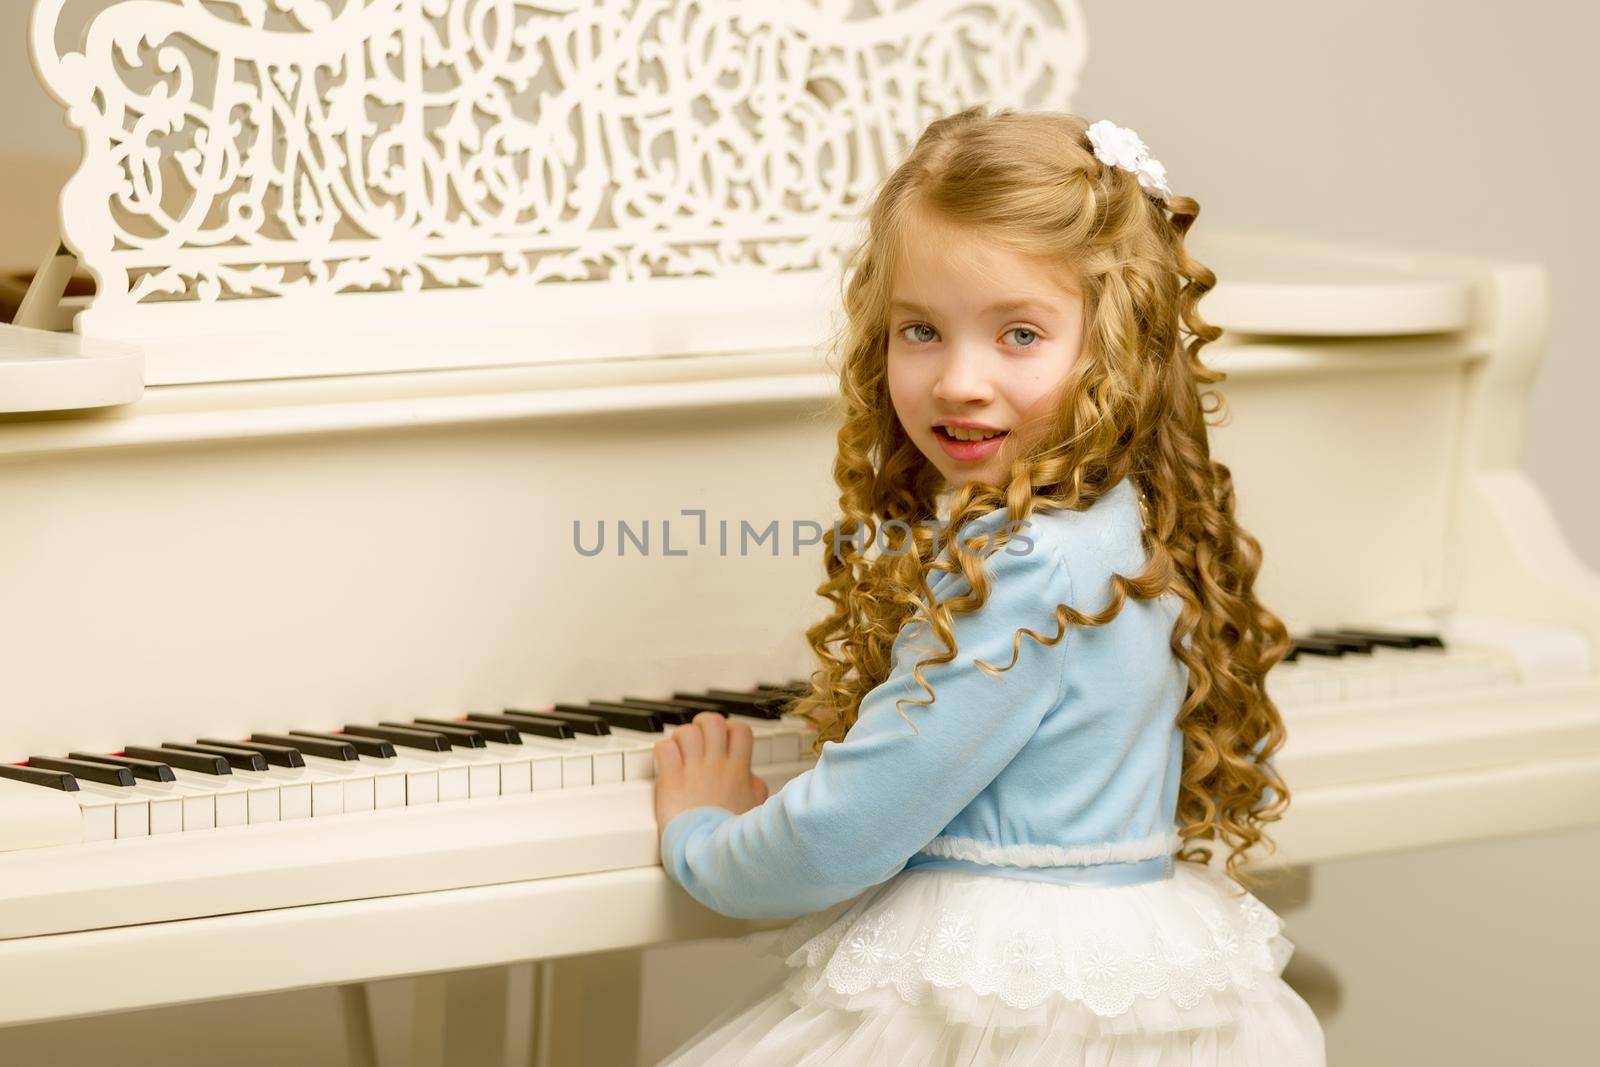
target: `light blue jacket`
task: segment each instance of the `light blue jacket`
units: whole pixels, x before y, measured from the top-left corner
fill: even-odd
[[[662,863],[671,877],[704,905],[727,916],[777,918],[804,915],[858,895],[917,862],[945,856],[996,866],[1128,862],[1172,854],[1183,738],[1174,721],[1186,689],[1186,670],[1168,648],[1179,604],[1171,593],[1151,602],[1128,598],[1116,620],[1101,628],[1068,627],[1068,637],[1051,648],[1022,635],[1018,662],[994,678],[973,666],[975,658],[1002,668],[1011,661],[1013,634],[1023,625],[1049,638],[1058,632],[1053,606],[1063,602],[1091,615],[1109,603],[1111,574],[1136,575],[1146,563],[1137,493],[1124,479],[1083,512],[1037,510],[1005,547],[988,559],[991,594],[979,612],[954,617],[957,658],[922,671],[937,700],[896,711],[897,698],[927,699],[911,673],[917,661],[942,647],[923,622],[908,623],[894,642],[890,676],[863,697],[857,721],[842,742],[826,742],[816,764],[752,810],[739,815],[708,805],[682,812],[668,823],[662,841]],[[940,602],[971,591],[969,583],[957,572],[935,576],[930,590]],[[978,519],[975,530],[1000,528],[1008,518],[1004,508]]]

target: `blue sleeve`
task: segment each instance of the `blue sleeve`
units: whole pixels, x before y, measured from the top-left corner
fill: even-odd
[[[913,621],[895,639],[890,676],[863,696],[857,720],[842,742],[826,742],[816,763],[759,806],[739,815],[718,807],[701,807],[680,813],[666,827],[661,843],[662,863],[672,879],[707,907],[727,916],[746,918],[794,917],[823,909],[889,879],[992,782],[1022,748],[1060,698],[1067,639],[1047,647],[1022,634],[1015,666],[993,677],[973,665],[979,659],[1000,669],[1012,661],[1013,635],[1023,626],[1049,639],[1058,633],[1054,605],[1072,602],[1069,575],[1050,539],[1030,534],[1031,548],[1018,536],[984,562],[990,577],[989,599],[978,611],[953,618],[957,655],[948,663],[923,667],[923,676],[937,698],[930,705],[905,704],[903,719],[895,702],[928,698],[911,673],[917,662],[942,648],[925,623]],[[971,591],[967,580],[958,571],[940,574],[929,589],[940,603]]]

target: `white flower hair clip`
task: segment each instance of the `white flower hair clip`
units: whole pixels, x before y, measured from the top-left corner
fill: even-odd
[[[1087,133],[1096,157],[1106,164],[1116,166],[1135,174],[1142,188],[1164,203],[1172,193],[1166,183],[1166,169],[1160,162],[1150,157],[1148,148],[1136,132],[1106,120],[1099,120],[1089,126]]]

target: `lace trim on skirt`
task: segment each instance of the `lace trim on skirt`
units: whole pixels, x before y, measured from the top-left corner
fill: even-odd
[[[1250,1014],[1256,1004],[1281,996],[1281,972],[1293,950],[1278,916],[1224,875],[1191,863],[1178,863],[1172,880],[1112,887],[1069,886],[951,870],[907,870],[875,889],[781,929],[765,951],[778,954],[799,971],[787,983],[794,1001],[850,1008],[917,1008],[949,1019],[986,1025],[1066,1027],[1085,1032],[1165,1031],[1224,1025]]]

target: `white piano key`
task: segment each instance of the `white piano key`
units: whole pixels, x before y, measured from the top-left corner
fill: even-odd
[[[149,816],[149,834],[153,836],[181,832],[185,829],[183,808],[186,795],[176,783],[162,783],[139,779],[130,790],[147,801]]]
[[[80,782],[80,790],[72,795],[78,804],[82,815],[82,841],[89,842],[115,839],[117,826],[116,800],[102,796],[89,789],[84,789]]]
[[[209,793],[214,807],[214,826],[218,828],[247,825],[249,820],[247,787],[235,780],[235,775],[210,775],[174,767],[174,779]]]
[[[317,818],[346,813],[373,810],[375,805],[375,772],[371,763],[362,760],[346,761],[308,755],[303,755],[306,768],[315,770],[323,781],[313,782],[312,793],[313,818]]]
[[[393,757],[386,758],[362,756],[359,762],[374,769],[376,793],[375,806],[380,809],[436,803],[439,798],[440,769],[456,766],[443,760],[443,754],[414,749],[402,749]],[[465,797],[466,777],[463,769],[460,778],[461,792]]]
[[[555,788],[576,788],[595,784],[593,749],[577,743],[577,738],[555,739],[524,735],[523,745],[532,754],[547,753],[559,760],[559,785]],[[534,789],[550,788],[551,770],[549,760],[534,756]]]
[[[435,752],[405,747],[397,753],[397,759],[407,764],[407,804],[426,803],[467,799],[470,792],[469,763],[449,752]],[[420,795],[420,800],[412,798]]]
[[[149,803],[147,798],[139,794],[133,789],[80,780],[80,804],[92,803],[98,813],[109,804],[112,824],[112,837],[118,839],[149,836]],[[104,819],[103,815],[97,814],[96,819]],[[89,820],[86,808],[86,828]],[[97,832],[103,832],[103,828],[97,827]]]
[[[522,744],[512,744],[488,741],[483,751],[485,759],[493,761],[498,769],[498,789],[500,795],[512,795],[530,792],[533,787],[533,756]],[[559,763],[555,768],[559,787]]]
[[[250,825],[280,822],[281,801],[278,783],[270,777],[270,772],[247,771],[235,770],[232,776],[245,788],[247,819]]]
[[[612,726],[610,737],[620,749],[623,762],[622,772],[623,780],[632,781],[654,777],[654,744],[670,734],[635,730]]]

